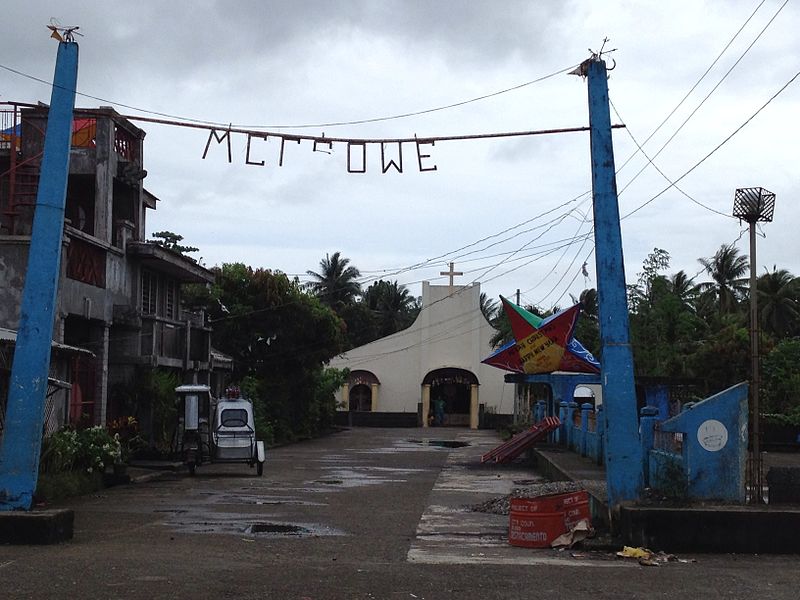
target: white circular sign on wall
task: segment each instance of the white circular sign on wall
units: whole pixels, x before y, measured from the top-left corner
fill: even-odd
[[[713,452],[719,451],[726,446],[728,439],[728,430],[722,422],[714,419],[710,419],[703,422],[698,429],[697,434],[698,441],[703,448],[708,451]]]

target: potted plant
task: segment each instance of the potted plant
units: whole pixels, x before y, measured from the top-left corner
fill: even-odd
[[[138,423],[135,417],[131,416],[124,416],[113,420],[109,425],[109,433],[119,445],[119,454],[114,463],[114,470],[116,475],[124,475],[132,455],[143,446],[143,438],[140,436]]]

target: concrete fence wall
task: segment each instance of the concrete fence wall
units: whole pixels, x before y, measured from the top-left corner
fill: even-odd
[[[747,403],[748,385],[741,383],[700,402],[687,404],[679,415],[666,419],[658,407],[646,406],[641,410],[639,431],[643,457],[642,472],[645,485],[667,495],[698,500],[716,500],[740,503],[745,501],[745,474],[748,436]],[[604,464],[605,438],[605,416],[602,405],[596,408],[588,403],[579,406],[576,402],[562,401],[559,406],[560,427],[551,434],[551,442],[567,448],[600,464]],[[537,422],[544,418],[546,409],[543,402],[537,405],[534,412]]]

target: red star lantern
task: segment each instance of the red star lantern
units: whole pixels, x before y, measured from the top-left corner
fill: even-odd
[[[582,372],[600,372],[600,365],[594,358],[573,336],[581,306],[578,304],[544,320],[530,312],[510,302],[501,296],[504,309],[509,319],[515,341],[503,347],[482,362],[510,371],[532,374],[559,371]]]

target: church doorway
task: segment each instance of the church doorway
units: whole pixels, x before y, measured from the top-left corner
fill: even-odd
[[[476,411],[477,407],[473,399],[477,392],[478,381],[476,376],[468,370],[453,368],[443,368],[429,372],[423,380],[423,386],[430,386],[430,405],[428,417],[429,424],[443,426],[470,426],[475,417],[472,413]]]
[[[350,373],[346,386],[347,393],[343,396],[347,399],[347,409],[351,412],[369,412],[377,410],[378,398],[378,391],[380,382],[373,372],[363,370],[353,370]]]
[[[364,383],[356,385],[349,390],[349,411],[372,411],[372,395],[371,388]]]

